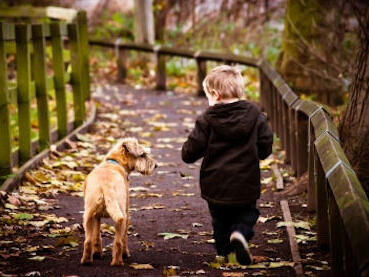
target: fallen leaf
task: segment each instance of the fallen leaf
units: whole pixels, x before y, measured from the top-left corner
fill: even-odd
[[[68,237],[63,237],[59,238],[56,244],[56,246],[59,246],[68,245],[72,247],[77,247],[79,243],[79,239],[78,237],[70,236],[66,236]]]
[[[27,259],[30,259],[28,260],[37,261],[42,261],[46,258],[43,256],[35,256]]]
[[[322,267],[310,265],[306,265],[306,268],[310,268],[317,271],[330,270],[330,267],[326,265],[323,265]]]
[[[244,277],[245,275],[245,273],[243,272],[223,272],[222,275],[222,277]]]
[[[172,239],[175,238],[179,238],[186,239],[190,236],[188,235],[184,235],[176,233],[159,233],[158,236],[163,236],[164,238],[164,240]]]
[[[281,239],[271,239],[267,241],[269,244],[279,244],[283,242],[283,240]]]
[[[273,220],[281,219],[281,218],[280,216],[276,216],[264,217],[260,216],[258,219],[259,222],[263,223]]]
[[[142,264],[132,263],[134,264],[130,264],[129,266],[137,270],[142,270],[142,269],[146,270],[150,269],[154,269],[154,267],[150,264]]]
[[[308,222],[302,221],[295,222],[287,221],[289,222],[283,221],[279,222],[278,221],[277,226],[278,228],[283,227],[294,226],[295,228],[299,228],[307,230],[310,230],[310,226]]]
[[[34,218],[34,215],[26,213],[20,213],[18,214],[11,214],[11,215],[14,219],[21,220],[29,220]]]

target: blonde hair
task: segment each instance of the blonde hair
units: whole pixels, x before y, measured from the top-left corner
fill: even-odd
[[[239,70],[235,67],[224,65],[214,67],[211,71],[206,77],[203,82],[203,88],[207,94],[214,95],[213,91],[215,91],[219,94],[222,99],[237,98],[244,98],[244,80]]]

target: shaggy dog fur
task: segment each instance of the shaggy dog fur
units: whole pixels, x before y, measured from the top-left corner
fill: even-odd
[[[127,244],[127,234],[129,222],[128,214],[129,204],[129,187],[128,176],[130,172],[136,171],[146,175],[151,174],[155,167],[155,162],[149,154],[149,151],[139,144],[136,138],[124,138],[112,148],[101,163],[87,176],[84,186],[84,206],[83,224],[85,232],[85,238],[83,256],[81,260],[81,264],[91,264],[94,256],[100,257],[102,253],[102,248],[100,230],[100,221],[101,217],[111,217],[115,223],[115,236],[113,246],[112,259],[111,266],[123,265],[122,255],[129,256],[129,252]]]

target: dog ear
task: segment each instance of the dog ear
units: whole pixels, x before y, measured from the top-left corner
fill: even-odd
[[[122,146],[127,152],[136,157],[138,157],[144,154],[144,151],[142,147],[138,144],[137,140],[126,140],[128,141],[123,141]]]

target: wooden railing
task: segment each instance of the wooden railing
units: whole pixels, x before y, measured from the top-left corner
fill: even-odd
[[[18,16],[17,22],[32,21],[29,16],[37,18],[50,15],[51,10],[54,14],[53,19],[57,16],[56,11],[65,11],[66,19],[63,15],[59,21],[48,23],[39,23],[35,24],[23,23],[19,24],[0,22],[0,122],[1,126],[0,139],[0,184],[13,174],[12,167],[20,166],[31,159],[36,153],[49,147],[49,145],[64,137],[71,131],[81,125],[85,119],[85,101],[90,98],[90,88],[88,73],[88,46],[86,13],[56,8],[38,8],[35,13],[23,8],[5,9],[0,11],[0,17],[4,20],[11,21]],[[11,134],[10,114],[11,107],[15,107],[18,114],[18,149],[14,149],[11,142],[14,138]],[[38,127],[38,140],[31,140],[31,103],[34,98],[37,103]],[[57,128],[51,131],[50,120],[49,97],[55,93]],[[72,85],[74,120],[68,121],[67,101],[66,97],[67,85]],[[8,71],[10,55],[15,58],[15,68],[11,67],[11,75],[16,75],[16,81],[9,80]],[[49,60],[48,56],[53,56]],[[54,72],[51,76],[49,72]]]
[[[128,52],[132,50],[153,53],[156,57],[156,89],[166,89],[166,56],[176,56],[195,59],[197,64],[197,73],[198,93],[202,94],[202,82],[206,74],[206,61],[216,61],[228,64],[240,64],[259,68],[260,86],[260,100],[263,108],[267,113],[273,130],[280,139],[282,148],[286,150],[286,161],[299,177],[308,170],[309,181],[308,192],[308,206],[310,210],[315,210],[317,215],[318,246],[323,247],[329,246],[331,255],[331,270],[332,276],[369,276],[369,201],[356,175],[346,157],[340,144],[338,131],[326,109],[320,104],[310,101],[301,100],[275,70],[272,66],[265,61],[232,54],[222,54],[210,52],[175,49],[165,47],[130,43],[90,41],[92,46],[109,47],[115,49],[118,69],[118,79],[122,81],[126,78],[127,68],[126,63]]]

